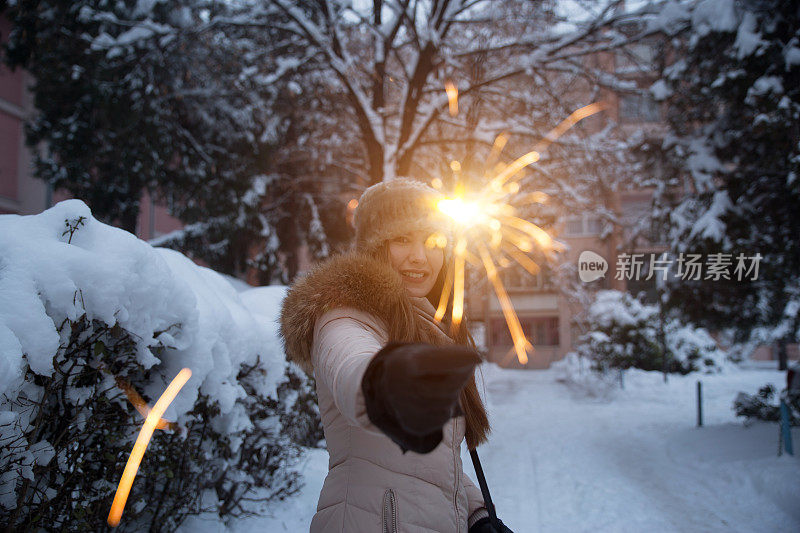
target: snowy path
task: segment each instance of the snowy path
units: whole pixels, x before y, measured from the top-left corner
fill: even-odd
[[[777,426],[763,423],[746,428],[736,420],[730,407],[734,394],[781,378],[777,372],[745,372],[704,378],[706,415],[705,428],[696,428],[695,378],[672,377],[666,386],[656,374],[641,374],[611,401],[585,398],[553,380],[553,372],[490,371],[485,379],[494,429],[491,441],[480,450],[498,514],[517,532],[660,531],[800,531],[800,460],[777,456]]]
[[[705,427],[696,429],[695,377],[670,377],[667,386],[656,373],[628,374],[625,391],[616,390],[610,399],[591,399],[556,381],[555,371],[508,371],[490,367],[485,370],[485,383],[493,430],[490,442],[479,449],[498,514],[515,533],[650,532],[800,532],[800,458],[777,457],[777,425],[759,423],[746,428],[735,417],[730,404],[738,391],[754,392],[767,382],[780,383],[784,376],[776,371],[757,370],[735,371],[719,376],[703,376]],[[191,520],[183,531],[292,532],[307,531],[327,467],[327,452],[317,449],[310,453],[303,468],[306,484],[300,495],[271,507],[269,516],[238,520],[225,527],[217,521]],[[462,452],[466,472],[475,480],[467,449]],[[795,449],[800,448],[800,431],[794,430]]]

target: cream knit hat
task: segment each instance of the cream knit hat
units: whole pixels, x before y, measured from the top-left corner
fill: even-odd
[[[356,231],[355,249],[371,254],[386,241],[406,232],[420,230],[443,234],[448,239],[451,232],[449,219],[437,209],[437,201],[443,198],[442,194],[422,182],[407,178],[396,178],[378,183],[366,189],[358,201],[358,205],[354,213],[354,223]]]

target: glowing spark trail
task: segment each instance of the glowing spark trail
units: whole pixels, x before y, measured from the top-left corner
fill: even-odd
[[[448,268],[445,278],[444,284],[440,298],[439,304],[434,318],[437,322],[441,322],[446,312],[446,307],[449,300],[449,296],[453,285],[453,268]]]
[[[509,327],[518,357],[521,364],[527,364],[527,352],[532,351],[533,347],[530,342],[526,339],[520,323],[509,297],[497,274],[495,267],[489,253],[482,244],[480,250],[481,257],[484,263],[489,279],[495,290],[507,323]]]
[[[445,85],[445,89],[448,97],[449,109],[450,115],[454,117],[458,114],[458,90],[452,81],[447,81]]]
[[[466,247],[467,243],[465,239],[460,239],[456,245],[455,250],[454,292],[454,298],[452,314],[452,323],[457,326],[461,322],[463,315],[464,283],[464,267]]]
[[[511,177],[527,166],[540,160],[540,155],[545,149],[579,121],[603,110],[607,108],[607,104],[600,102],[595,102],[579,109],[570,114],[567,118],[554,128],[536,145],[532,151],[522,156],[513,162],[493,179],[491,185],[493,189],[498,190]]]
[[[191,376],[191,369],[183,368],[172,381],[151,410],[147,414],[144,424],[137,438],[120,480],[107,520],[108,524],[114,527],[118,525],[132,485],[142,459],[153,433],[167,408]]]

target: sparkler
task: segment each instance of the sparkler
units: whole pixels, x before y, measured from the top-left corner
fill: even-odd
[[[152,409],[147,412],[146,418],[137,438],[120,480],[107,520],[108,524],[114,527],[118,525],[133,482],[144,454],[154,431],[162,420],[161,418],[178,393],[192,375],[190,368],[183,368],[170,383],[165,391],[157,401]]]
[[[454,221],[456,227],[453,266],[448,270],[435,318],[439,321],[444,317],[451,289],[453,293],[452,322],[456,327],[463,320],[464,297],[464,269],[467,262],[483,267],[499,302],[513,341],[513,348],[521,365],[526,363],[533,346],[525,336],[512,302],[499,276],[495,262],[505,266],[515,262],[535,276],[541,269],[528,255],[536,247],[546,253],[561,249],[562,245],[556,241],[541,227],[516,215],[521,206],[547,203],[549,197],[539,190],[519,196],[521,172],[525,167],[539,161],[542,152],[579,121],[604,109],[605,103],[597,102],[578,109],[553,129],[530,151],[507,165],[498,165],[490,171],[485,187],[473,192],[467,191],[463,183],[457,183],[454,194],[438,201],[437,208]],[[495,139],[486,168],[491,168],[499,157],[509,138],[505,133]],[[451,114],[458,111],[457,91],[451,81],[446,84]],[[461,165],[456,160],[449,165],[456,175],[461,169]],[[443,187],[442,181],[437,178],[431,184],[439,190]]]

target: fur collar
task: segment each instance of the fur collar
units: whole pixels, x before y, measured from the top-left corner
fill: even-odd
[[[312,346],[314,326],[318,318],[327,311],[339,307],[352,307],[374,315],[382,320],[388,326],[389,341],[406,342],[427,342],[435,344],[445,344],[452,341],[434,324],[423,306],[431,307],[427,300],[408,297],[399,275],[388,265],[369,256],[355,252],[351,252],[328,259],[319,264],[290,288],[282,304],[280,319],[280,334],[283,340],[287,359],[296,363],[309,375],[313,374],[310,351]]]

